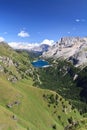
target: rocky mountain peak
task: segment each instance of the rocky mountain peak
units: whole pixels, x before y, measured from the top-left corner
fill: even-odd
[[[61,38],[59,41],[58,40],[54,46],[50,47],[48,51],[43,53],[42,57],[43,56],[45,58],[52,58],[56,59],[61,57],[65,59],[68,59],[69,61],[69,59],[74,63],[71,59],[73,59],[77,61],[79,61],[74,64],[77,66],[82,65],[82,64],[87,62],[86,60],[87,56],[87,37],[82,38],[78,37],[65,37]]]

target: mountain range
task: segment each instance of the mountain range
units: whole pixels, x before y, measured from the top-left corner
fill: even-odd
[[[30,44],[26,46],[22,46],[21,48],[21,43],[18,48],[15,49],[20,50],[25,50],[30,53],[30,54],[36,56],[34,55],[38,56],[42,55],[41,57],[46,59],[50,58],[57,59],[63,58],[61,59],[67,59],[67,60],[72,62],[73,65],[77,67],[78,66],[86,66],[87,62],[87,37],[64,37],[62,38],[58,41],[52,45],[46,44],[45,42],[42,44],[36,44],[34,45]],[[10,45],[11,47],[11,44]]]
[[[51,58],[56,59],[60,58],[67,59],[67,60],[72,62],[75,66],[79,66],[84,65],[84,67],[87,63],[87,37],[82,38],[78,37],[65,37],[63,38],[62,38],[51,47],[49,49],[47,52],[43,52],[43,53],[42,57],[47,58]]]
[[[44,40],[40,43],[30,43],[16,42],[12,42],[8,43],[8,45],[15,49],[20,50],[26,50],[30,52],[40,52],[41,53],[48,50],[48,48],[54,44],[54,42],[55,41],[46,39]]]

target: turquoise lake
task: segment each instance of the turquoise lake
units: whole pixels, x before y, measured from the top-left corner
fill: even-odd
[[[49,63],[47,61],[43,60],[36,60],[38,61],[33,61],[32,64],[34,67],[38,67],[39,68],[44,67],[48,67],[49,65]]]

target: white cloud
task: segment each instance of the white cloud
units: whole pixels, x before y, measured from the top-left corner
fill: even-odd
[[[12,42],[8,43],[8,45],[15,49],[17,49],[18,47],[18,50],[20,45],[22,45],[18,42]]]
[[[53,40],[46,39],[44,40],[39,44],[46,44],[51,46],[55,43],[54,42]]]
[[[22,38],[29,37],[30,36],[28,32],[22,31],[21,30],[18,34],[19,37],[24,37]]]
[[[0,37],[0,42],[4,41],[6,40],[2,37]]]
[[[86,22],[86,20],[84,19],[75,19],[76,22]]]
[[[55,41],[46,39],[44,40],[40,43],[34,43],[20,42],[12,42],[8,43],[12,48],[17,49],[29,49],[30,50],[34,48],[34,47],[38,47],[43,44],[46,44],[51,46],[55,43],[53,42]]]
[[[9,43],[8,43],[12,48],[17,49],[31,49],[36,46],[40,46],[39,45],[38,43],[33,43],[21,42],[11,42]]]
[[[76,22],[80,22],[80,19],[75,19]]]

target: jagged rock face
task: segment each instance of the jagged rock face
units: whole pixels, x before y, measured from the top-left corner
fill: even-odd
[[[87,42],[85,43],[84,43],[80,46],[80,50],[79,48],[76,53],[72,56],[69,58],[72,58],[78,62],[74,64],[74,62],[73,64],[77,66],[79,66],[83,64],[84,66],[87,65]],[[73,62],[73,60],[71,61]]]
[[[73,64],[77,66],[82,65],[84,62],[84,65],[87,61],[87,37],[82,38],[78,37],[64,37],[66,38],[61,38],[61,40],[51,47],[50,47],[48,51],[43,53],[42,57],[47,58],[52,58],[56,59],[57,58],[61,58],[61,57],[65,59],[67,59],[71,61],[72,61]]]

